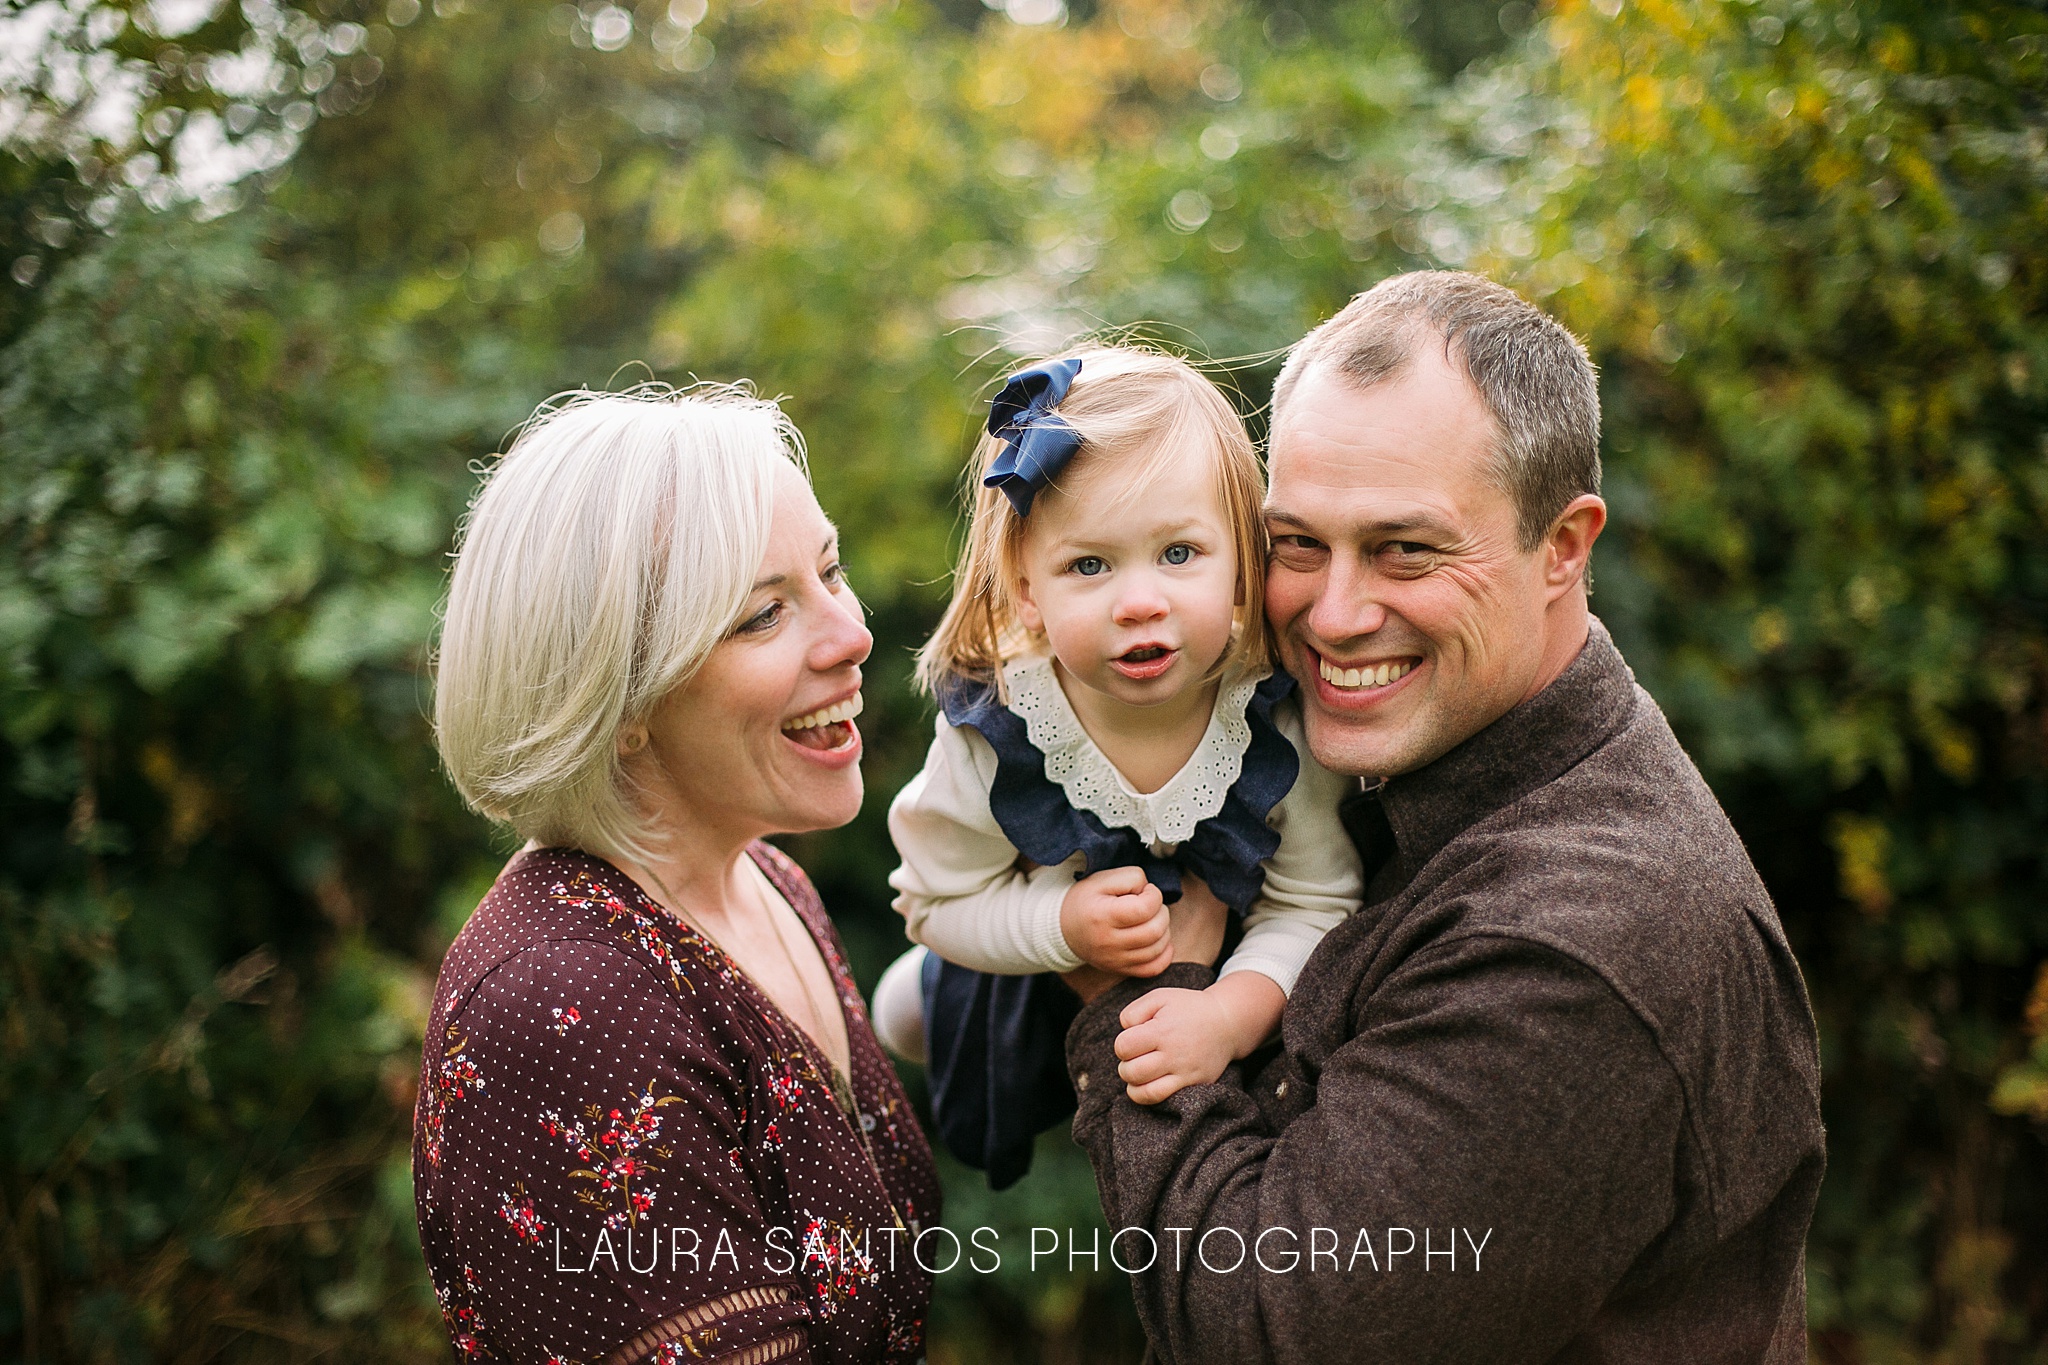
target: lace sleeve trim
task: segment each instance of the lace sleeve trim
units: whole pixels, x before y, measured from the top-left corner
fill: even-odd
[[[1146,844],[1178,844],[1190,838],[1198,824],[1218,814],[1240,776],[1253,733],[1245,713],[1261,677],[1239,678],[1222,688],[1204,736],[1182,768],[1158,791],[1148,794],[1134,792],[1082,727],[1046,656],[1026,656],[1008,664],[1003,672],[1011,710],[1024,722],[1031,744],[1044,755],[1045,776],[1061,788],[1071,806],[1097,815],[1106,826],[1131,828]]]
[[[670,1358],[656,1355],[663,1347],[681,1346],[692,1358],[717,1359],[729,1365],[762,1365],[791,1358],[805,1348],[809,1334],[800,1326],[783,1331],[729,1355],[718,1354],[717,1341],[720,1323],[736,1314],[793,1303],[796,1297],[786,1285],[765,1285],[739,1290],[695,1305],[649,1327],[603,1358],[602,1365],[644,1365],[651,1360]]]

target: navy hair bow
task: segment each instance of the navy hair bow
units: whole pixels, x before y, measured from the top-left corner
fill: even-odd
[[[998,488],[1022,516],[1028,515],[1034,497],[1060,473],[1082,445],[1081,435],[1050,409],[1062,401],[1083,363],[1077,358],[1043,364],[1011,376],[991,404],[987,433],[1006,442],[1006,449],[997,455],[983,481],[984,486]]]

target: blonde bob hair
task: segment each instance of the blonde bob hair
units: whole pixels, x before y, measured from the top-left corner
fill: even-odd
[[[1080,434],[1083,445],[1052,487],[1068,484],[1079,470],[1105,460],[1128,465],[1132,491],[1168,469],[1214,480],[1228,518],[1238,565],[1236,630],[1212,677],[1264,671],[1272,656],[1262,605],[1267,542],[1262,515],[1264,475],[1240,416],[1218,387],[1182,358],[1135,346],[1083,346],[1047,359],[1080,359],[1082,367],[1055,412]],[[953,596],[933,635],[918,654],[916,681],[930,693],[953,674],[1001,688],[1003,664],[1044,644],[1020,625],[1016,584],[1023,578],[1022,544],[1027,523],[1001,492],[980,482],[1005,444],[983,432],[969,468],[970,526],[954,573]]]
[[[740,614],[768,545],[777,467],[788,463],[807,473],[801,437],[784,412],[743,385],[704,385],[680,391],[653,384],[618,393],[572,391],[543,404],[485,478],[461,529],[438,653],[434,718],[438,752],[470,806],[538,842],[645,860],[661,840],[636,809],[617,749],[621,726],[644,721],[660,700],[690,678]]]

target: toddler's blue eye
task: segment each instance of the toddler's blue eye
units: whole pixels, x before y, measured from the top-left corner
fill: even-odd
[[[1082,576],[1096,576],[1106,571],[1108,566],[1103,559],[1093,556],[1086,556],[1076,560],[1071,567],[1073,572]]]
[[[1191,558],[1194,552],[1193,547],[1186,544],[1175,544],[1168,547],[1164,552],[1162,557],[1167,564],[1177,566],[1186,564]]]

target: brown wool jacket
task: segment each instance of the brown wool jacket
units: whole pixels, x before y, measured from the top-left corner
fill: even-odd
[[[1119,1010],[1152,985],[1204,986],[1211,973],[1185,963],[1152,980],[1120,983],[1081,1012],[1068,1035],[1069,1070],[1082,1100],[1073,1131],[1092,1159],[1112,1231],[1117,1265],[1132,1268],[1138,1308],[1157,1355],[1171,1363],[1268,1361],[1733,1363],[1805,1361],[1803,1246],[1824,1164],[1815,1024],[1801,977],[1767,893],[1713,796],[1597,620],[1579,657],[1548,687],[1431,765],[1387,782],[1376,807],[1346,812],[1369,862],[1383,843],[1366,908],[1322,941],[1287,1004],[1278,1059],[1143,1108],[1124,1096],[1113,1049]]]

